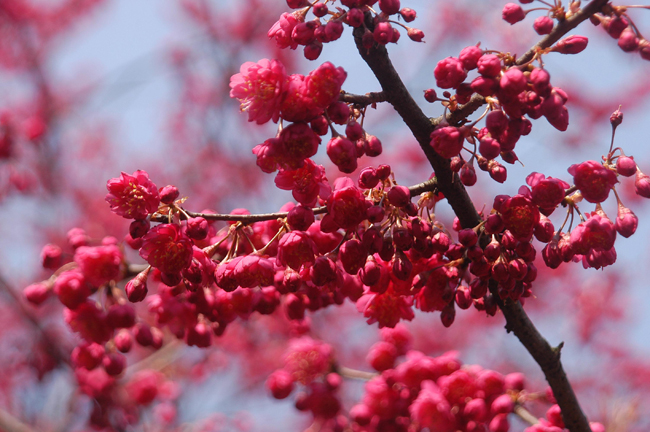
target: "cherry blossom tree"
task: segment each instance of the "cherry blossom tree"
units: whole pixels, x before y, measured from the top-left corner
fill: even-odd
[[[9,0],[0,4],[0,64],[7,79],[27,90],[10,92],[0,117],[1,193],[8,215],[25,215],[9,224],[31,234],[22,247],[40,248],[41,269],[30,268],[27,283],[3,267],[2,300],[0,430],[183,430],[190,424],[200,430],[301,429],[312,431],[647,431],[650,366],[632,335],[639,323],[631,312],[644,269],[626,262],[643,227],[643,198],[650,198],[647,158],[628,138],[641,127],[632,120],[648,103],[650,44],[642,35],[646,5],[617,5],[607,1],[431,2],[390,0],[178,1],[186,25],[201,31],[203,40],[166,49],[165,66],[172,71],[177,93],[164,109],[166,129],[141,159],[119,146],[108,121],[92,114],[92,100],[103,84],[87,79],[63,80],[51,70],[61,43],[110,6],[110,0],[66,0],[45,6],[28,0]],[[577,82],[570,71],[588,76],[590,56],[608,56],[619,81],[610,76],[598,90],[587,76]],[[5,254],[20,253],[21,247],[7,243]],[[539,156],[547,148],[552,165]]]

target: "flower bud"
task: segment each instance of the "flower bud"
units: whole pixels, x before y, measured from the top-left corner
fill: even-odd
[[[614,225],[617,232],[624,237],[628,238],[635,233],[638,225],[638,218],[630,209],[626,207],[619,203],[617,217],[615,218]]]
[[[126,284],[125,289],[126,294],[129,301],[134,302],[139,302],[145,299],[148,291],[146,281],[151,267],[149,266]]]
[[[637,172],[637,167],[636,163],[632,157],[621,156],[617,159],[616,166],[617,173],[621,175],[626,177],[630,177]]]
[[[553,49],[553,51],[563,54],[577,54],[583,51],[587,46],[588,42],[588,38],[582,36],[576,35],[572,35],[558,42]]]
[[[517,4],[513,3],[509,3],[504,6],[502,13],[502,18],[507,22],[512,25],[523,20],[526,16],[526,12]]]

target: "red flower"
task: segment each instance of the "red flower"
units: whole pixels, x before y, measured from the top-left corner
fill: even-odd
[[[81,272],[75,269],[76,270],[66,271],[60,274],[57,278],[54,285],[53,290],[63,304],[70,309],[77,309],[92,293],[91,288]]]
[[[279,163],[291,169],[296,169],[301,167],[306,159],[313,156],[317,153],[321,139],[306,123],[299,122],[290,125],[284,128],[280,134],[279,138],[281,142],[278,158],[279,158]]]
[[[312,207],[316,204],[318,196],[322,199],[327,199],[331,193],[331,189],[325,175],[325,170],[321,165],[317,165],[309,159],[306,159],[304,164],[300,169],[290,170],[281,169],[275,179],[276,186],[280,189],[287,190],[292,190],[293,197],[301,204],[308,207]]]
[[[438,154],[445,158],[451,158],[459,154],[463,147],[464,138],[461,134],[459,128],[448,126],[434,130],[431,135],[431,140],[430,144]]]
[[[335,67],[331,62],[326,62],[310,73],[305,80],[307,92],[309,96],[319,108],[324,109],[338,100],[341,88],[347,76],[347,74],[342,67]]]
[[[526,179],[527,184],[531,187],[532,193],[532,201],[541,208],[542,211],[547,215],[551,214],[554,209],[562,202],[565,196],[565,190],[569,188],[569,185],[564,181],[550,177],[546,178],[543,174],[532,172]]]
[[[330,369],[330,365],[332,350],[330,346],[322,342],[313,339],[307,336],[296,339],[292,339],[288,348],[288,352],[285,356],[285,368],[292,376],[294,380],[303,384],[308,384],[318,377],[324,374]]]
[[[367,211],[370,203],[366,201],[361,189],[355,186],[354,182],[345,176],[336,180],[334,191],[328,200],[327,205],[329,215],[337,226],[344,229],[350,229],[355,227],[361,222],[366,219]]]
[[[368,318],[366,323],[371,324],[378,322],[379,328],[388,327],[395,327],[401,319],[410,321],[415,317],[412,308],[412,298],[396,295],[390,287],[387,291],[382,294],[376,294],[369,291],[361,297],[356,303],[358,311],[363,313],[364,317]]]
[[[616,230],[614,224],[607,218],[595,212],[586,221],[578,225],[571,233],[571,244],[576,254],[586,255],[590,250],[603,251],[610,250],[614,245],[616,237]]]
[[[276,60],[261,59],[258,63],[246,62],[240,68],[240,73],[233,75],[230,80],[230,97],[238,99],[241,104],[240,111],[247,111],[249,115],[249,121],[254,121],[258,124],[262,124],[272,120],[278,122],[280,107],[288,78],[284,65]]]
[[[595,161],[587,161],[580,164],[574,164],[567,170],[574,178],[574,183],[586,200],[592,203],[599,203],[606,200],[612,187],[618,182],[615,173]]]
[[[528,241],[532,237],[534,229],[540,219],[540,214],[538,208],[526,197],[522,195],[516,195],[513,197],[509,198],[502,203],[499,209],[505,226],[514,236],[518,241]]]
[[[118,278],[119,274],[120,266],[122,262],[122,251],[115,245],[102,246],[92,247],[82,246],[76,249],[74,259],[85,278],[92,286],[99,287],[110,281]]]
[[[315,260],[316,246],[307,233],[300,231],[293,231],[281,237],[278,248],[277,259],[282,265],[290,267],[295,270],[298,271],[303,264],[310,263],[314,263]]]
[[[461,62],[457,58],[449,57],[438,62],[434,70],[434,76],[436,79],[436,85],[441,88],[445,89],[452,88],[456,88],[464,81],[467,76],[467,72],[465,71]]]
[[[161,272],[171,274],[177,274],[189,266],[192,260],[193,251],[192,247],[193,243],[181,230],[179,226],[172,224],[162,224],[153,228],[142,238],[143,244],[140,250],[140,256],[148,262],[151,266],[158,268]]]
[[[281,116],[284,120],[292,122],[307,121],[311,121],[322,113],[326,107],[321,107],[317,105],[308,92],[307,88],[306,79],[303,75],[293,74],[288,79],[285,95],[280,107]]]
[[[451,407],[449,403],[443,395],[439,387],[431,381],[424,381],[422,384],[422,389],[409,408],[411,416],[420,426],[433,430],[444,432],[450,432],[457,429],[453,416],[451,413]]]
[[[111,207],[112,211],[121,216],[128,219],[145,219],[148,214],[154,213],[158,209],[159,201],[158,189],[154,183],[149,180],[148,172],[137,170],[131,176],[122,171],[120,178],[115,178],[108,180],[107,185],[108,193],[105,198]]]
[[[111,338],[112,334],[112,330],[106,320],[106,314],[95,302],[89,301],[85,301],[74,310],[64,309],[64,319],[73,331],[79,333],[82,338],[89,342],[95,342],[99,344],[103,344]]]
[[[278,48],[283,49],[289,47],[292,49],[296,48],[298,44],[292,40],[291,36],[294,28],[299,22],[295,15],[290,13],[284,12],[279,19],[271,28],[266,35],[270,38],[274,38]]]

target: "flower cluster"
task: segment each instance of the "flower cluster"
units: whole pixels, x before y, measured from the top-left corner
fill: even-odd
[[[444,89],[455,89],[457,94],[444,93],[449,100],[438,99],[432,89],[424,93],[429,101],[441,100],[445,106],[452,108],[468,102],[475,93],[491,100],[489,112],[485,115],[486,125],[482,128],[466,126],[456,127],[443,122],[432,132],[430,144],[437,153],[446,158],[453,158],[452,169],[461,173],[461,179],[466,186],[472,186],[477,182],[473,162],[476,157],[480,169],[489,173],[492,178],[502,184],[506,179],[507,169],[495,160],[501,155],[502,160],[512,164],[518,159],[514,150],[521,137],[530,134],[532,124],[529,119],[537,119],[543,116],[558,130],[564,131],[568,128],[569,116],[565,105],[569,97],[562,89],[551,86],[548,70],[531,65],[517,66],[507,54],[484,51],[477,46],[463,48],[458,57],[449,57],[438,62],[433,72],[437,86]],[[472,143],[475,149],[469,162],[465,162],[459,157],[465,142]],[[468,72],[477,70],[478,75],[468,83]],[[560,41],[566,51],[571,41]]]
[[[268,32],[268,37],[275,40],[277,47],[283,49],[287,48],[296,49],[299,45],[304,47],[304,56],[310,60],[315,60],[320,56],[324,43],[332,42],[340,38],[344,29],[344,23],[354,28],[364,28],[363,40],[364,45],[395,43],[400,39],[400,32],[391,25],[397,22],[390,20],[391,16],[397,15],[407,22],[412,22],[416,16],[416,12],[409,8],[401,8],[399,0],[382,0],[378,2],[380,13],[376,15],[372,7],[376,4],[378,0],[341,0],[341,4],[348,10],[330,7],[326,2],[287,1],[290,8],[298,9],[291,13],[283,13],[279,19]],[[409,39],[419,42],[423,40],[424,34],[421,30],[397,23],[407,31]],[[372,17],[372,25],[367,25],[366,13]],[[310,20],[305,19],[310,11],[314,14],[314,19]],[[328,16],[327,22],[322,21]]]
[[[411,349],[412,336],[405,326],[399,325],[393,329],[381,329],[381,341],[371,346],[367,359],[377,374],[340,368],[336,365],[330,346],[306,336],[292,340],[285,356],[285,366],[272,373],[267,380],[267,387],[276,399],[285,399],[295,391],[297,383],[301,389],[294,399],[298,410],[311,412],[313,418],[327,428],[334,427],[372,432],[390,429],[400,431],[429,429],[442,432],[475,431],[508,432],[510,428],[510,415],[527,404],[550,402],[545,419],[540,419],[538,424],[528,428],[526,432],[562,432],[564,428],[561,412],[550,391],[547,396],[527,392],[524,375],[520,373],[503,374],[477,365],[463,365],[458,358],[458,352],[447,352],[435,358]],[[348,376],[367,379],[361,401],[345,412],[337,395],[343,378]],[[604,430],[600,423],[591,423],[591,430],[597,432]]]

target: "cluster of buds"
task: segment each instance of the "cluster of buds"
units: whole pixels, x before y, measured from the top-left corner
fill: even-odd
[[[354,28],[364,27],[363,46],[371,46],[376,43],[384,45],[388,43],[396,43],[400,37],[400,32],[391,25],[396,24],[406,29],[410,39],[418,42],[422,41],[424,35],[422,31],[391,20],[391,16],[396,15],[408,23],[414,21],[417,12],[409,8],[401,8],[399,0],[341,0],[341,4],[348,9],[336,8],[327,5],[327,1],[318,1],[311,3],[305,0],[287,0],[288,7],[298,10],[291,13],[283,13],[279,19],[268,32],[268,37],[275,40],[277,47],[283,49],[287,48],[296,49],[299,45],[304,47],[304,56],[310,60],[315,60],[320,56],[324,43],[332,42],[340,38],[346,24]],[[366,14],[370,14],[372,21],[371,30],[366,25]],[[372,7],[378,2],[380,13],[376,13]],[[307,20],[307,16],[310,11],[315,17],[311,20]]]
[[[592,24],[600,25],[611,37],[618,40],[618,45],[621,50],[625,52],[637,52],[643,60],[650,60],[650,42],[643,37],[629,15],[626,13],[629,7],[623,6],[614,6],[608,4],[602,14],[596,14],[591,17]]]
[[[512,164],[518,159],[514,150],[520,138],[530,133],[532,125],[529,119],[537,119],[543,116],[558,130],[566,131],[569,121],[569,114],[565,105],[569,97],[562,89],[551,86],[549,71],[529,64],[517,66],[510,55],[481,50],[478,46],[470,46],[463,49],[458,57],[449,57],[440,61],[434,70],[437,86],[441,88],[453,88],[457,94],[443,93],[448,100],[438,99],[433,90],[426,90],[425,97],[430,101],[442,100],[444,105],[454,111],[459,104],[466,104],[475,93],[484,97],[489,101],[489,110],[485,113],[486,126],[480,129],[470,125],[456,127],[443,122],[431,133],[431,146],[444,158],[453,158],[452,169],[461,173],[461,179],[467,187],[476,183],[473,161],[476,157],[480,169],[489,173],[492,178],[501,183],[506,180],[508,170],[495,160],[499,155],[503,161]],[[474,146],[471,159],[467,163],[459,157],[466,141]],[[478,76],[467,83],[468,73],[473,70],[478,70]],[[557,44],[564,46],[570,43],[565,40]]]

